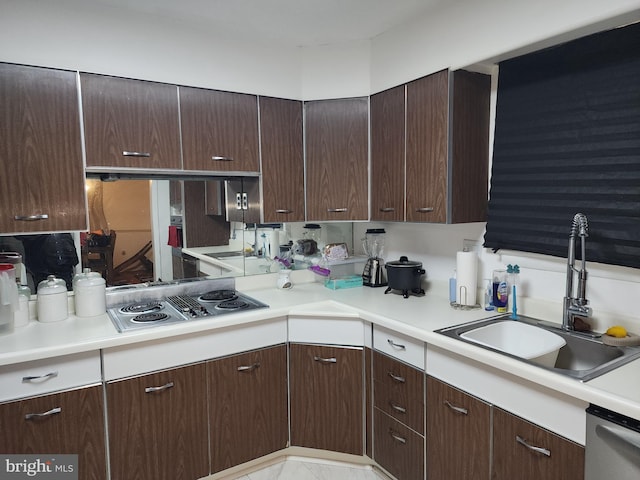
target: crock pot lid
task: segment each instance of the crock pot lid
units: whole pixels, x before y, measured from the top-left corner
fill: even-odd
[[[420,262],[407,260],[409,259],[403,255],[399,260],[395,261],[387,262],[386,264],[387,266],[398,267],[418,267],[418,268],[422,267],[422,263]]]

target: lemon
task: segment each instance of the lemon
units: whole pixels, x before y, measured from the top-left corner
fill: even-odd
[[[627,332],[625,328],[621,326],[613,326],[608,329],[607,328],[606,334],[613,337],[619,338],[623,338],[627,336]]]

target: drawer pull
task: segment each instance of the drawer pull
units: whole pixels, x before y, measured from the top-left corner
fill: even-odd
[[[19,221],[34,221],[45,220],[49,218],[48,214],[36,214],[34,215],[16,215],[14,216],[14,220]]]
[[[43,375],[33,376],[26,376],[22,378],[22,383],[36,383],[40,381],[45,381],[51,378],[54,378],[58,376],[58,371],[53,371]]]
[[[164,391],[174,387],[174,382],[170,382],[166,384],[161,386],[150,387],[146,387],[145,389],[145,393],[152,393]]]
[[[28,420],[32,420],[51,416],[56,414],[61,413],[62,410],[59,406],[48,411],[41,413],[30,413],[25,415],[25,419]]]
[[[449,401],[445,400],[444,403],[447,406],[452,410],[456,412],[464,415],[468,415],[468,410],[464,408],[460,407],[458,407],[450,403]]]
[[[237,367],[237,371],[240,372],[249,372],[254,370],[261,366],[259,362],[257,362],[251,365]]]
[[[384,213],[395,212],[395,208],[393,207],[382,207],[378,209],[380,210],[379,211]]]
[[[388,374],[393,380],[399,383],[405,383],[406,381],[407,380],[403,377],[398,375],[396,375],[390,371],[389,370]]]
[[[314,356],[314,361],[316,361],[325,364],[337,363],[337,359],[334,357],[329,358],[325,358],[317,356]]]
[[[212,160],[214,161],[218,161],[229,162],[233,161],[233,158],[224,156],[212,156]]]
[[[540,447],[532,446],[528,442],[518,435],[515,439],[519,443],[523,445],[530,450],[544,455],[549,457],[552,455],[551,454],[550,450]]]
[[[148,158],[152,155],[148,152],[125,151],[124,151],[122,153],[123,156],[128,157]]]
[[[344,213],[348,211],[348,209],[343,207],[344,208],[329,208],[328,207],[327,212],[332,213]]]
[[[422,207],[420,208],[416,208],[416,212],[421,213],[426,213],[433,212],[435,208],[431,207]]]
[[[393,410],[394,410],[400,413],[406,413],[406,408],[400,406],[393,403],[394,402],[389,402],[389,404]]]
[[[289,214],[293,213],[293,210],[287,209],[277,209],[276,208],[275,213],[282,214]]]
[[[406,346],[404,345],[395,343],[392,339],[388,339],[388,342],[390,346],[399,350],[406,350]]]
[[[406,444],[406,438],[403,437],[398,434],[391,429],[389,429],[389,435],[390,435],[398,442],[402,444]]]

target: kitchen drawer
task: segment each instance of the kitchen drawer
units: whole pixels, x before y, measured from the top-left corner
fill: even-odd
[[[285,317],[275,319],[225,328],[213,331],[196,333],[167,339],[156,340],[132,345],[103,349],[103,359],[104,377],[106,381],[138,375],[238,353],[269,346],[285,343],[287,338]]]
[[[424,390],[425,374],[421,371],[378,352],[374,352],[373,362],[374,386],[374,405],[396,419],[419,433],[424,435],[424,412],[425,408],[424,397]]]
[[[29,397],[101,382],[101,368],[99,351],[91,351],[82,353],[26,362],[13,365],[0,366],[0,401]]]
[[[387,415],[375,407],[374,412],[374,458],[376,462],[396,478],[403,480],[423,480],[425,468],[425,443],[423,437]]]
[[[424,346],[423,342],[414,339],[385,328],[374,325],[373,332],[373,346],[375,350],[385,353],[399,360],[414,366],[424,371],[425,369],[425,361]]]
[[[288,338],[290,342],[335,345],[364,346],[365,342],[365,329],[370,325],[357,318],[318,318],[290,317],[288,321],[289,325]]]

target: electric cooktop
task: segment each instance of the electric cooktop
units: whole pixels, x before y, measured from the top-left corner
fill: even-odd
[[[197,319],[205,318],[268,307],[268,305],[232,289],[213,290],[202,294],[185,294],[169,296],[155,300],[148,300],[114,306],[108,309],[108,314],[119,332],[150,327],[179,323]]]

